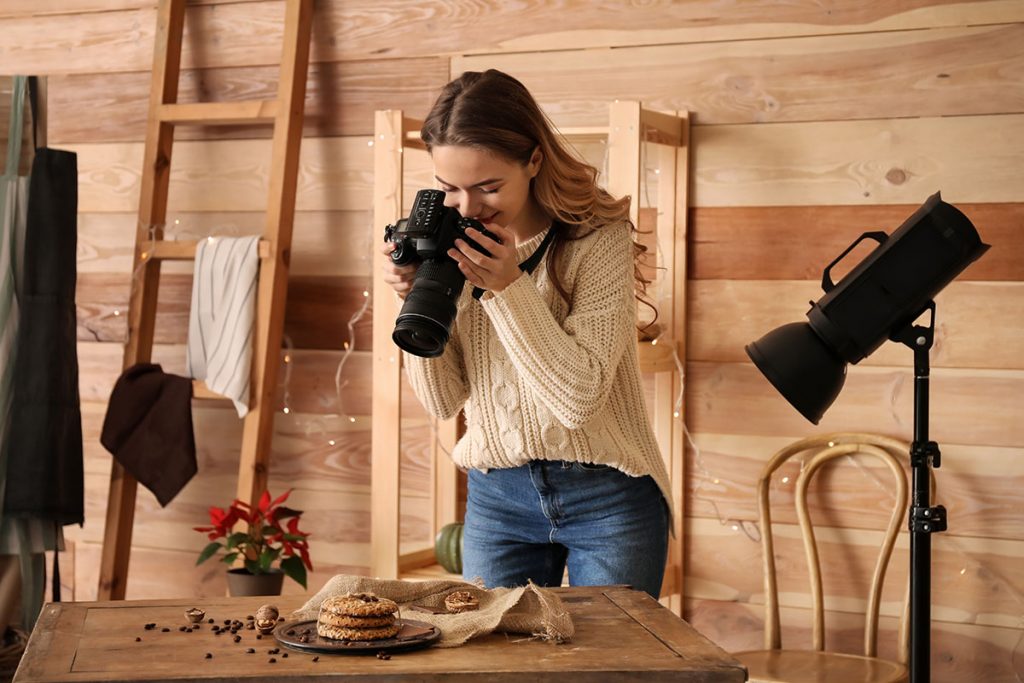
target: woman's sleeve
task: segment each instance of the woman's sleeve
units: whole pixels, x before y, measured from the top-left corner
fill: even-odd
[[[402,351],[403,361],[409,381],[416,396],[427,411],[439,419],[448,419],[456,415],[466,401],[469,391],[461,347],[457,335],[453,333],[442,354],[435,358],[424,358]]]
[[[510,359],[530,389],[566,428],[575,429],[587,424],[601,409],[609,397],[620,360],[628,344],[636,341],[632,245],[628,228],[624,225],[610,225],[599,229],[581,259],[574,285],[570,312],[562,324],[555,319],[531,277],[520,277],[500,293],[485,295],[481,301]]]

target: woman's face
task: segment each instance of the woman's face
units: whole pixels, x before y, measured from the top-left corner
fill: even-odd
[[[510,229],[518,236],[527,237],[536,233],[539,210],[531,194],[530,181],[536,176],[541,164],[541,155],[538,149],[528,164],[523,165],[482,149],[459,145],[443,145],[432,148],[435,176],[440,188],[445,191],[445,206],[457,208],[464,217],[475,218],[485,225],[494,224]]]

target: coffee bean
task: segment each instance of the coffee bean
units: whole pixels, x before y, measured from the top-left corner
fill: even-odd
[[[252,615],[248,615],[244,618],[247,620],[251,620],[250,621],[254,619],[254,616]]]
[[[255,653],[255,649],[253,648],[248,648],[246,651],[247,654],[253,654]]]
[[[210,659],[213,657],[212,653],[207,652],[205,656],[206,659]]]
[[[215,622],[216,621],[212,618],[209,618],[208,621],[209,624],[214,624]]]
[[[268,659],[268,663],[276,663],[277,660],[273,657],[271,657]]]
[[[142,638],[140,637],[136,637],[135,640],[135,642],[141,642],[142,640]]]
[[[281,654],[282,658],[287,658],[289,656],[287,652]]]
[[[312,659],[313,662],[318,662],[319,660],[319,656],[314,656]]]
[[[233,641],[236,643],[240,642],[241,640],[241,636],[236,635],[233,637]]]
[[[161,629],[161,632],[165,632],[165,633],[170,631],[170,629],[166,627],[165,627]],[[181,630],[185,630],[183,626]]]
[[[256,638],[257,640],[261,640],[262,639],[262,635],[258,634],[257,633]]]

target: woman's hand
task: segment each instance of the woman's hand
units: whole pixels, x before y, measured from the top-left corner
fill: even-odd
[[[488,230],[497,237],[497,241],[472,228],[466,228],[466,235],[491,254],[488,256],[479,251],[462,239],[455,239],[455,248],[448,251],[448,255],[458,263],[461,271],[468,282],[477,287],[497,293],[502,291],[522,274],[515,249],[515,236],[510,230],[496,224],[489,224]]]
[[[397,245],[389,241],[382,244],[381,251],[387,258],[385,259],[383,280],[392,287],[399,297],[404,300],[406,296],[412,287],[414,278],[419,264],[413,263],[402,266],[397,265],[391,260],[390,255]]]

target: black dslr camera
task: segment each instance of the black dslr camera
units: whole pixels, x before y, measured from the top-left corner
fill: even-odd
[[[385,240],[397,244],[390,256],[395,265],[404,265],[418,261],[422,262],[416,273],[412,288],[406,298],[396,322],[392,337],[397,346],[414,355],[430,358],[441,355],[450,336],[451,327],[457,314],[456,303],[464,288],[465,278],[456,261],[447,255],[456,238],[461,238],[481,253],[491,255],[465,234],[465,229],[471,227],[497,241],[497,237],[487,231],[479,221],[461,216],[457,209],[444,206],[444,191],[425,189],[417,192],[409,217],[385,227]]]

